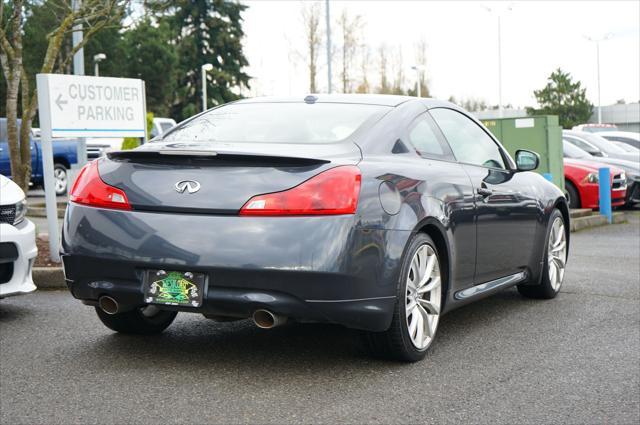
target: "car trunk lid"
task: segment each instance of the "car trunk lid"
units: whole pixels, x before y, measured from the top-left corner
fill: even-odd
[[[236,214],[251,197],[260,194],[287,190],[328,169],[340,165],[357,164],[361,157],[360,149],[352,142],[320,144],[224,143],[171,143],[155,142],[144,145],[136,150],[111,152],[106,160],[99,162],[99,173],[104,182],[124,190],[133,209],[138,210],[195,213]]]

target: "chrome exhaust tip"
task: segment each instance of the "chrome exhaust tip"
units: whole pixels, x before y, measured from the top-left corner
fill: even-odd
[[[278,315],[264,309],[260,309],[253,312],[252,318],[256,326],[262,329],[270,329],[283,324],[286,323],[287,319],[285,316]]]
[[[113,315],[119,312],[119,305],[116,300],[108,296],[103,296],[99,298],[98,305],[101,310],[110,315]]]

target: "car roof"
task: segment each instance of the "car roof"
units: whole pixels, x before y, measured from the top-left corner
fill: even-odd
[[[449,102],[430,98],[418,98],[410,96],[389,95],[379,94],[314,94],[310,95],[290,96],[283,97],[277,96],[269,96],[243,99],[234,103],[278,103],[291,102],[295,103],[302,102],[309,96],[315,97],[314,103],[333,103],[356,104],[365,104],[385,106],[396,107],[404,103],[413,101],[417,102],[420,101],[428,108],[439,106],[458,107]]]
[[[604,137],[608,135],[610,136],[625,137],[637,140],[640,140],[640,133],[625,131],[607,131],[605,132],[595,132],[594,134],[600,135],[600,136]]]

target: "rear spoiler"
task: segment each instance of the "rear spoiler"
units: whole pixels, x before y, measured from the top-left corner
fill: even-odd
[[[107,153],[107,157],[111,160],[117,161],[165,163],[184,163],[193,162],[231,165],[234,164],[245,164],[255,166],[306,166],[326,164],[332,162],[325,159],[268,155],[239,153],[224,153],[208,150],[195,150],[165,149],[163,150],[134,150],[114,151]]]

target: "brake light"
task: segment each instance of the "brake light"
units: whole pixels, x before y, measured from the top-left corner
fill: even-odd
[[[124,191],[115,187],[106,184],[101,178],[99,174],[97,160],[90,162],[83,167],[77,177],[70,192],[69,198],[71,202],[96,207],[116,209],[130,210],[131,207]]]
[[[354,214],[357,207],[361,183],[361,172],[356,166],[340,166],[328,170],[313,177],[293,188],[285,191],[258,195],[251,198],[240,210],[240,215],[247,216],[276,216],[299,215],[325,215]]]

